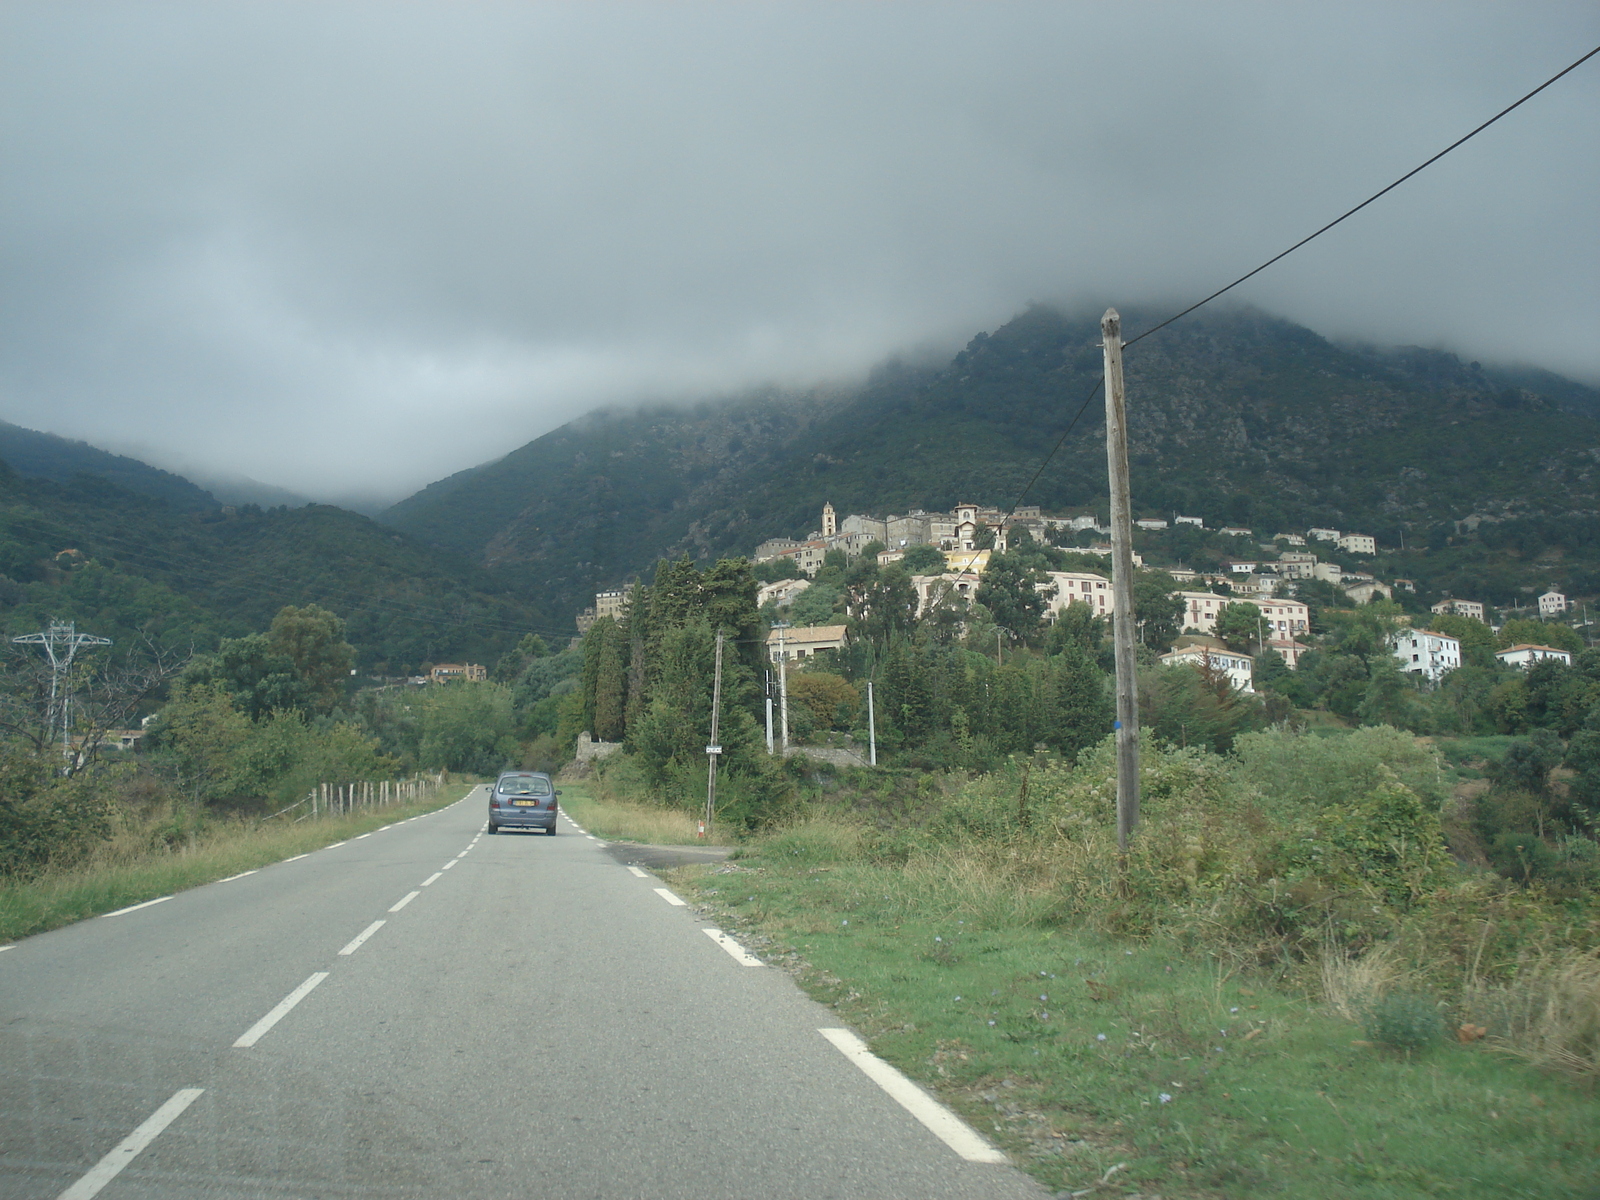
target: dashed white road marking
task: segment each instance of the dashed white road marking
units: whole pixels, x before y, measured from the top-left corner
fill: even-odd
[[[186,1088],[178,1091],[153,1114],[99,1161],[97,1165],[59,1196],[58,1200],[89,1200],[97,1194],[203,1093],[204,1089]]]
[[[686,902],[668,889],[663,887],[658,887],[653,890],[670,904],[674,906],[686,906]]]
[[[15,944],[7,944],[9,945],[0,946],[0,952],[2,952],[15,948]]]
[[[402,909],[420,894],[420,890],[413,890],[405,896],[388,910],[391,913],[396,913]]]
[[[169,900],[174,897],[170,896],[161,897],[103,914],[102,917],[115,917],[143,909]]]
[[[349,840],[361,840],[371,836],[371,832],[358,835],[358,836]]]
[[[648,873],[636,866],[630,866],[626,869],[635,876],[639,878],[647,878],[649,877]]]
[[[326,849],[338,848],[348,843],[345,841],[341,841],[341,842],[332,844],[323,848]]]
[[[891,1065],[875,1055],[855,1033],[841,1028],[823,1028],[819,1032],[914,1117],[965,1160],[982,1163],[1004,1163],[1008,1161],[1003,1153],[991,1145],[956,1115]]]
[[[311,992],[317,986],[329,976],[329,972],[324,971],[314,973],[243,1035],[233,1044],[234,1048],[247,1048],[252,1046]]]
[[[750,953],[734,939],[719,929],[705,927],[703,931],[726,952],[742,965],[759,967],[765,965],[760,959]]]
[[[421,887],[426,887],[441,877],[442,872],[436,872],[423,882],[422,881]]]
[[[260,869],[255,869],[240,873],[215,881],[217,883],[233,881],[256,873]]]
[[[441,872],[452,868],[460,859],[452,859],[441,867]]]
[[[309,857],[309,853],[303,853],[282,861],[287,862],[292,862]]]
[[[386,923],[382,918],[375,921],[353,939],[345,946],[337,952],[340,956],[352,955],[358,949]]]

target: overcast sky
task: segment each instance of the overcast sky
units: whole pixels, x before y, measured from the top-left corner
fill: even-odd
[[[1600,42],[1600,5],[1577,3],[655,3],[0,3],[0,418],[119,449],[175,469],[250,476],[319,497],[400,496],[453,471],[497,456],[601,403],[715,394],[747,384],[846,378],[897,351],[956,346],[1036,299],[1100,305],[1195,299],[1281,249],[1427,157]],[[1330,335],[1440,345],[1486,361],[1525,360],[1600,384],[1600,57],[1384,200],[1241,289],[1243,298]]]

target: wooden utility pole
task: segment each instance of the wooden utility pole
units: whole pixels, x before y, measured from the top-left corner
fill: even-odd
[[[708,787],[705,816],[700,833],[702,837],[710,836],[714,823],[717,763],[722,750],[719,739],[720,697],[724,634],[719,627],[716,643],[714,679],[710,742],[706,748],[708,759]]]
[[[1113,590],[1113,634],[1116,675],[1117,818],[1119,850],[1124,853],[1139,818],[1139,755],[1133,598],[1130,496],[1120,314],[1113,308],[1106,311],[1102,320],[1106,408],[1106,433],[1112,536]]]

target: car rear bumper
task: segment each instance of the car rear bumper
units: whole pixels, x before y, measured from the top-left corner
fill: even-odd
[[[547,829],[555,827],[557,814],[555,811],[543,812],[524,812],[497,810],[491,812],[489,818],[490,823],[504,829],[530,828],[535,829]]]

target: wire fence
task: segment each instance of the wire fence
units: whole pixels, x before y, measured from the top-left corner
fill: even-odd
[[[423,774],[400,780],[359,781],[344,783],[320,783],[299,801],[271,815],[268,820],[304,809],[292,822],[346,815],[363,810],[417,802],[431,798],[447,782],[447,773],[442,772],[433,775]]]

